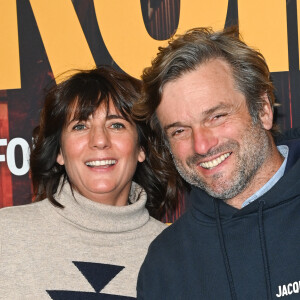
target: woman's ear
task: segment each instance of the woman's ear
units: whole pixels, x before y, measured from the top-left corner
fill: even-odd
[[[60,148],[59,154],[58,152],[57,159],[56,160],[58,164],[63,165],[64,165],[64,160],[61,149]]]
[[[138,156],[138,160],[139,162],[143,162],[145,160],[146,156],[145,152],[143,148],[144,147],[140,147],[140,150]]]
[[[261,98],[263,102],[263,108],[261,112],[260,113],[260,117],[261,123],[264,129],[269,130],[272,128],[273,124],[273,113],[269,99],[267,93],[264,93],[261,97]]]

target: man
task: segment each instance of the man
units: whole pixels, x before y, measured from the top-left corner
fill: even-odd
[[[193,187],[189,195],[191,207],[181,218],[163,232],[152,244],[140,272],[137,289],[139,299],[271,299],[287,296],[291,299],[300,299],[300,145],[300,139],[293,139],[284,145],[276,147],[273,136],[277,132],[273,122],[274,95],[268,67],[262,55],[249,47],[240,39],[235,28],[217,32],[203,28],[191,30],[171,41],[166,48],[162,48],[150,67],[143,73],[144,97],[135,109],[137,115],[147,118],[157,134],[157,139],[153,145],[165,145],[162,150],[171,153],[175,165],[182,178]],[[161,157],[168,157],[162,152]]]

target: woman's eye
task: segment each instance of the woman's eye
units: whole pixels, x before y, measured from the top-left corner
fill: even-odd
[[[73,126],[73,130],[79,131],[85,129],[85,125],[83,124],[77,124]]]
[[[124,124],[120,123],[114,123],[110,126],[114,129],[121,129],[125,128]]]

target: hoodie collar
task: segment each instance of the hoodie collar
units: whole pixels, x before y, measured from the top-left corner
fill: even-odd
[[[212,197],[202,190],[196,187],[192,187],[190,194],[190,198],[191,200],[192,206],[196,213],[194,214],[196,218],[200,219],[203,221],[213,221],[214,223],[215,217],[215,213],[214,198]],[[215,199],[219,204],[220,215],[221,219],[226,218],[224,219],[228,219],[230,218],[239,210],[227,204],[222,200],[218,199]],[[198,213],[201,212],[201,214]]]
[[[259,207],[259,201],[265,201],[264,209],[276,206],[281,203],[292,199],[300,194],[299,188],[300,184],[300,180],[299,176],[300,172],[300,139],[294,140],[284,144],[289,146],[289,154],[286,168],[284,176],[266,193],[250,204],[239,210],[225,203],[223,200],[215,199],[219,204],[220,218],[223,219],[231,219],[231,218],[249,214],[253,212],[257,212]],[[193,209],[192,212],[196,218],[207,222],[215,220],[214,198],[209,195],[201,189],[194,187],[192,187],[189,197],[191,201]]]

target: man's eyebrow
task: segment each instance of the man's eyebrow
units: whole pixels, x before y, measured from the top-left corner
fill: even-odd
[[[204,116],[204,118],[208,116],[221,109],[230,108],[232,106],[231,104],[221,103],[220,104],[207,110],[202,112],[202,113]],[[185,127],[185,125],[180,122],[176,122],[172,123],[163,127],[163,128],[165,132],[169,129],[175,127]]]
[[[218,105],[207,110],[202,113],[204,116],[205,117],[210,115],[214,113],[219,110],[224,109],[226,109],[232,107],[232,105],[231,104],[222,103],[218,104]]]
[[[184,127],[184,125],[180,122],[174,122],[174,123],[164,126],[164,128],[163,128],[165,132],[169,129],[173,127]]]

